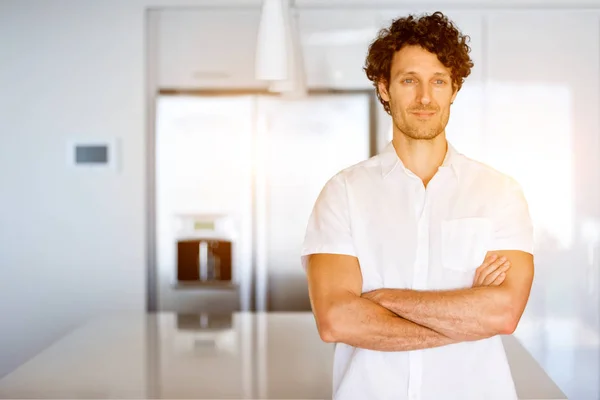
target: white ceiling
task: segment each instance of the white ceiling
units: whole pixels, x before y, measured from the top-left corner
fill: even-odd
[[[461,9],[501,8],[506,9],[535,8],[567,8],[571,9],[584,8],[600,8],[600,0],[417,0],[294,0],[289,0],[298,8],[337,8],[341,10],[351,8],[360,8],[377,9],[381,8],[402,9]],[[138,0],[153,8],[178,7],[213,7],[217,8],[240,7],[260,7],[262,0]]]

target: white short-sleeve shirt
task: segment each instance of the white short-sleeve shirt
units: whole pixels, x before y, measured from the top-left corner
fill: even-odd
[[[459,153],[449,144],[444,162],[425,189],[420,179],[403,165],[390,142],[380,154],[342,171],[329,180],[318,197],[309,220],[302,252],[302,263],[306,268],[306,256],[315,253],[345,254],[358,257],[363,280],[363,292],[381,288],[398,288],[418,290],[458,289],[471,287],[476,268],[482,263],[487,252],[493,250],[518,250],[533,253],[533,230],[527,204],[520,187],[513,179],[483,164],[470,159]],[[333,377],[334,399],[481,400],[499,400],[516,399],[515,389],[500,336],[487,339],[415,351],[383,352],[357,348],[341,343],[336,344]]]

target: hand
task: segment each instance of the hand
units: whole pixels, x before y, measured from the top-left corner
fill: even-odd
[[[481,266],[477,268],[473,283],[473,287],[488,286],[498,286],[505,280],[506,272],[511,266],[509,261],[504,257],[499,257],[495,254],[493,254],[486,258]]]

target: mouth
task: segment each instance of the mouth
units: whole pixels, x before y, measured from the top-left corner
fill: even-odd
[[[418,111],[420,112],[412,112],[412,114],[413,114],[419,118],[429,118],[436,114],[434,113],[436,112],[422,112]]]

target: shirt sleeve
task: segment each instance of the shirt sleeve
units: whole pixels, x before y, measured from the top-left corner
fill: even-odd
[[[312,254],[321,253],[340,254],[356,256],[356,251],[351,232],[351,225],[347,194],[345,182],[342,176],[338,174],[329,180],[324,187],[318,197],[309,218],[301,254],[302,267],[306,270],[308,256]]]
[[[520,185],[511,180],[500,201],[497,206],[492,237],[492,243],[491,248],[494,250],[518,250],[533,254],[534,248],[534,239],[533,226],[527,201]]]

